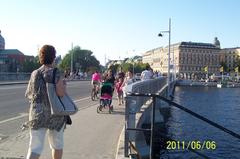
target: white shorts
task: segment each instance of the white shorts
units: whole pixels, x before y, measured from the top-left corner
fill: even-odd
[[[41,128],[37,130],[30,130],[30,140],[28,154],[29,155],[32,153],[38,154],[40,155],[42,153],[44,145],[45,140],[45,136],[47,132],[48,134],[48,138],[49,144],[51,149],[55,149],[58,150],[63,149],[64,141],[63,137],[64,127],[66,126],[63,126],[60,131],[52,130],[50,130],[46,128]]]

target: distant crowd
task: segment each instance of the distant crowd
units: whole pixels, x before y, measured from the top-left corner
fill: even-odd
[[[105,72],[101,74],[97,71],[96,72],[92,74],[92,82],[93,88],[96,88],[96,84],[98,88],[98,86],[101,82],[102,84],[106,83],[110,83],[112,86],[112,91],[107,93],[112,95],[114,91],[114,89],[118,97],[119,105],[123,104],[124,102],[123,98],[126,96],[126,92],[128,92],[129,87],[127,86],[139,80],[143,80],[141,81],[152,79],[160,76],[162,75],[158,72],[157,71],[153,72],[153,71],[149,66],[145,66],[147,67],[140,73],[136,73],[135,76],[131,70],[129,70],[126,72],[125,72],[120,68],[118,72],[114,73],[113,72],[111,69],[106,70]]]
[[[64,78],[67,79],[87,79],[88,77],[88,73],[87,72],[75,71],[71,73],[71,71],[69,70],[65,70],[64,73]]]

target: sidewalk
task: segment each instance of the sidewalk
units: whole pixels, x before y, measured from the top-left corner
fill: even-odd
[[[114,159],[116,154],[119,137],[123,127],[124,123],[124,106],[117,106],[117,101],[113,99],[114,111],[112,114],[108,114],[108,112],[97,114],[96,109],[98,102],[86,101],[81,103],[77,103],[78,107],[83,104],[87,107],[80,109],[77,114],[72,116],[73,124],[66,129],[64,138],[65,144],[64,148],[63,159]],[[25,131],[0,143],[0,157],[21,159],[26,157],[29,139],[28,131]],[[40,159],[51,159],[51,153],[46,138],[45,143],[44,151]]]

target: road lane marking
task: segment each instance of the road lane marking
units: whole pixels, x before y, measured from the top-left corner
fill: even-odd
[[[5,96],[17,94],[18,93],[10,93],[6,94],[0,94],[0,96]]]
[[[28,113],[23,113],[18,116],[7,119],[0,121],[0,125],[1,124],[15,120],[25,117],[29,116],[28,115]],[[89,99],[91,98],[89,97],[84,97],[86,98],[77,99],[79,100],[74,100],[75,103],[77,103],[84,100]],[[81,107],[80,110],[85,109],[88,107],[91,107],[92,105],[91,106]]]
[[[0,90],[5,90],[14,89],[27,88],[26,84],[25,86],[4,86],[0,87]]]
[[[15,120],[28,116],[28,114],[26,113],[22,113],[21,115],[11,118],[0,121],[0,125],[1,124]]]
[[[73,101],[76,103],[77,103],[84,100],[89,99],[91,98],[89,97],[86,97],[84,98],[79,99]]]
[[[5,139],[9,137],[8,136],[0,133],[0,141]]]
[[[83,110],[88,108],[91,107],[95,106],[96,107],[99,105],[97,104],[92,104],[94,105],[89,105],[84,107],[80,107],[79,110]]]

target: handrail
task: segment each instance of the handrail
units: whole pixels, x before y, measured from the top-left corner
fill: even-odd
[[[143,105],[144,106],[149,100],[149,98],[136,97],[135,99],[132,99],[127,96],[126,97],[126,101],[125,103],[126,107],[125,116],[125,120],[127,124],[127,127],[125,127],[125,132],[124,139],[125,137],[124,144],[124,156],[127,157],[129,156],[129,146],[128,141],[134,141],[136,131],[128,131],[127,128],[135,128],[137,120],[136,119],[136,112],[140,111]],[[126,91],[128,91],[136,93],[136,92],[141,93],[149,92],[150,93],[155,93],[159,91],[160,89],[164,87],[167,81],[166,77],[160,77],[158,78],[149,80],[141,81],[136,82],[127,86],[125,90]],[[131,107],[131,105],[134,105],[134,107]],[[163,90],[164,92],[166,91],[164,90]]]
[[[141,93],[127,93],[128,96],[135,96],[148,97],[152,97],[153,99],[152,114],[151,125],[151,129],[132,128],[128,128],[128,125],[126,130],[143,131],[151,131],[150,151],[150,159],[154,158],[153,157],[153,151],[152,153],[153,144],[154,130],[155,116],[155,110],[156,98],[158,98],[166,102],[171,105],[176,107],[193,116],[216,128],[217,128],[222,131],[229,134],[234,137],[238,139],[240,139],[240,135],[218,124],[196,113],[188,109],[183,106],[176,103],[162,96],[161,97],[159,93],[154,94],[150,93],[143,94]],[[209,157],[190,148],[188,150],[199,155],[200,156],[205,158],[209,158]],[[171,139],[165,135],[161,133],[159,133],[161,137],[168,139]],[[172,138],[171,141],[174,141]]]
[[[169,104],[178,108],[195,117],[209,124],[210,125],[219,129],[226,133],[227,133],[236,138],[240,139],[240,135],[220,125],[200,115],[188,109],[183,106],[180,105],[166,98],[161,96],[158,94],[153,94],[149,93],[145,94],[137,93],[128,93],[128,95],[133,96],[139,96],[152,97],[156,97],[168,103]]]

